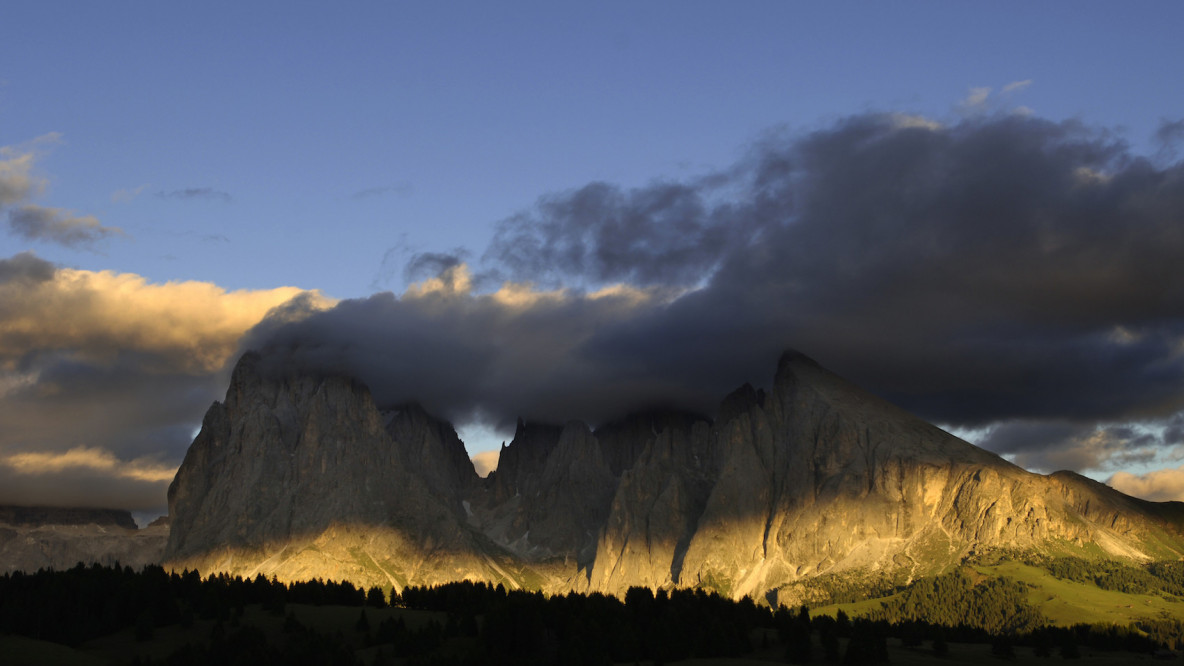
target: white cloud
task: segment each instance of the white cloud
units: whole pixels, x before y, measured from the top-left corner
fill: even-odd
[[[112,193],[110,198],[113,203],[123,203],[131,201],[138,197],[150,185],[144,184],[134,188],[121,189]]]
[[[1033,80],[1014,81],[1003,86],[997,93],[990,87],[974,87],[970,88],[967,95],[957,104],[957,110],[964,114],[971,115],[1003,110],[1006,99],[1030,86]],[[1033,112],[1026,107],[1021,106],[1010,110],[1010,113],[1020,115],[1029,115]]]
[[[1023,90],[1030,86],[1032,82],[1031,78],[1026,80],[1016,81],[1006,84],[1001,90],[1001,95],[1006,95]]]
[[[63,351],[83,361],[109,358],[123,349],[160,354],[173,369],[196,373],[211,372],[222,367],[237,348],[240,337],[272,309],[306,292],[293,286],[257,291],[244,290],[228,291],[214,284],[196,281],[152,283],[135,274],[57,268],[50,280],[0,282],[0,300],[6,304],[0,315],[0,368],[12,369],[18,360],[36,352]],[[320,308],[330,305],[330,301],[314,293],[312,303]]]
[[[993,89],[989,87],[971,87],[967,95],[960,103],[960,107],[966,110],[975,110],[984,107]]]

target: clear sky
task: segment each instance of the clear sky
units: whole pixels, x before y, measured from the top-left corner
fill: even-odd
[[[1067,466],[1114,483],[1152,498],[1184,497],[1181,402],[1184,299],[1177,277],[1151,269],[1184,258],[1180,157],[1184,132],[1184,5],[1174,2],[909,3],[665,2],[534,3],[68,2],[6,2],[0,59],[0,386],[0,501],[103,503],[153,511],[209,401],[219,398],[245,332],[300,289],[317,292],[309,312],[390,290],[394,311],[331,309],[329,324],[342,338],[380,339],[385,328],[493,326],[476,307],[512,307],[502,283],[533,284],[513,312],[539,312],[540,294],[562,294],[577,311],[543,324],[552,367],[636,368],[622,359],[650,358],[637,336],[715,321],[696,314],[701,304],[745,302],[812,316],[770,321],[728,315],[740,330],[777,330],[750,345],[735,331],[701,339],[761,350],[759,359],[724,351],[695,379],[669,372],[612,386],[619,395],[693,405],[734,380],[767,383],[778,346],[792,345],[883,394],[1041,472]],[[876,302],[895,306],[886,325],[874,305],[826,309],[769,286],[793,284],[850,304],[885,283],[882,258],[907,256],[895,230],[932,213],[955,231],[917,236],[944,247],[955,265],[1016,265],[1010,278],[984,273],[942,296],[905,282]],[[833,342],[862,325],[909,337],[897,316],[923,308],[915,345],[939,340],[978,358],[1018,340],[1077,350],[1076,364],[1107,359],[1091,379],[1042,365],[1048,355],[1005,354],[1011,375],[952,364],[959,371],[916,379],[901,368],[943,362],[904,343]],[[544,410],[536,397],[560,378],[573,387],[604,375],[550,373],[514,400],[421,398],[469,429],[471,453],[502,441],[474,424],[503,427],[511,411]],[[764,167],[786,155],[795,166],[793,207],[761,208]],[[829,269],[811,263],[821,249],[774,273],[741,273],[739,266],[761,266],[752,248],[801,248],[829,248]],[[556,398],[555,413],[595,420],[632,405],[573,389],[570,403]],[[469,306],[445,322],[407,309],[433,289],[462,294]],[[581,338],[563,327],[608,321],[633,332],[608,341]],[[474,379],[499,396],[520,355],[496,351],[498,373]],[[993,211],[985,186],[1030,168],[1032,177],[991,191],[1020,206]],[[916,209],[899,174],[929,173]],[[857,137],[916,143],[879,156]],[[636,291],[610,308],[587,294],[626,287]],[[1008,243],[964,245],[991,229],[1018,240]],[[822,155],[838,156],[870,172],[835,171]],[[1057,190],[1049,173],[1075,174],[1082,182]],[[1126,391],[1119,407],[1107,407],[1106,383]],[[926,167],[917,173],[898,166],[927,151]],[[921,275],[948,281],[935,262]],[[1099,387],[1092,393],[1065,392],[1069,384]],[[403,399],[411,389],[399,385],[384,394]],[[307,342],[307,331],[277,333]],[[1103,337],[1122,349],[1090,346]],[[898,364],[866,362],[889,354]]]

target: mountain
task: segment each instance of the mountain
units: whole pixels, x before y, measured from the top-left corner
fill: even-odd
[[[43,568],[68,569],[79,563],[109,565],[120,564],[136,568],[161,561],[169,527],[156,523],[142,530],[138,529],[130,513],[122,510],[79,508],[0,506],[0,570],[6,572],[19,571],[32,572]]]
[[[976,552],[1002,548],[1142,560],[1184,556],[1184,504],[1139,501],[1073,473],[1032,474],[862,391],[797,352],[783,355],[769,393],[745,385],[724,399],[714,420],[698,415],[665,412],[636,415],[592,429],[579,422],[556,425],[519,422],[513,441],[502,450],[497,471],[479,479],[452,427],[413,405],[381,410],[363,384],[347,377],[268,374],[258,353],[248,353],[237,364],[224,402],[212,405],[169,490],[171,530],[164,558],[170,566],[253,576],[348,578],[362,585],[401,586],[464,579],[497,581],[512,587],[621,593],[630,586],[699,586],[730,596],[797,600],[802,582],[821,575],[878,576],[904,581],[946,570]]]

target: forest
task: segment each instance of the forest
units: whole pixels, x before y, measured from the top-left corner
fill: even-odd
[[[378,588],[360,589],[350,583],[318,580],[286,584],[272,579],[168,572],[159,567],[129,568],[79,565],[69,570],[6,574],[0,578],[0,633],[76,647],[122,630],[141,643],[150,644],[158,632],[189,628],[194,638],[155,658],[130,649],[125,664],[539,664],[671,663],[690,658],[734,657],[757,651],[774,652],[790,663],[872,664],[889,662],[888,642],[940,656],[954,643],[990,644],[992,654],[1005,659],[1021,647],[1038,656],[1076,657],[1082,649],[1151,653],[1174,644],[1182,628],[1178,620],[1147,621],[1128,626],[1105,625],[1051,626],[1025,599],[1024,583],[1004,578],[976,579],[966,568],[912,583],[863,616],[812,614],[808,607],[774,609],[747,598],[735,601],[699,590],[631,588],[621,599],[596,593],[551,596],[477,582],[458,582],[432,587],[407,587],[400,593]],[[1175,594],[1179,592],[1184,566],[1172,562],[1118,570],[1109,563],[1068,558],[1031,560],[1062,578]],[[330,606],[350,613],[351,625],[345,632],[300,620],[295,610]],[[278,631],[269,633],[246,619],[262,614],[273,618]]]

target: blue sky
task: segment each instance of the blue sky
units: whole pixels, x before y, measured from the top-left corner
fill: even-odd
[[[53,132],[62,137],[37,164],[50,180],[44,203],[92,215],[128,236],[79,253],[43,244],[34,248],[43,258],[73,266],[134,272],[155,281],[199,278],[231,288],[306,287],[340,298],[364,296],[378,287],[402,290],[401,275],[382,270],[384,253],[402,243],[417,249],[483,248],[494,223],[532,204],[538,196],[600,180],[631,186],[727,166],[770,127],[810,128],[840,116],[867,110],[903,111],[947,119],[974,89],[1031,80],[1031,85],[993,103],[1029,107],[1048,119],[1076,118],[1125,132],[1126,139],[1142,145],[1163,118],[1184,107],[1178,30],[1181,8],[1173,3],[905,4],[704,3],[472,4],[348,3],[340,7],[311,3],[14,3],[5,8],[11,30],[0,46],[0,137],[10,146]]]
[[[329,303],[408,289],[407,262],[428,252],[466,262],[477,274],[500,221],[537,210],[536,203],[601,181],[628,191],[731,173],[772,137],[803,137],[830,130],[852,117],[893,114],[948,126],[1014,116],[1080,124],[1165,168],[1176,159],[1152,136],[1184,116],[1183,4],[1168,2],[910,3],[658,2],[545,3],[15,2],[5,5],[6,35],[0,42],[0,145],[35,185],[3,205],[59,209],[58,220],[91,219],[91,240],[69,242],[19,231],[11,222],[0,236],[0,260],[27,253],[55,268],[124,275],[124,290],[195,280],[215,290],[190,302],[215,308],[219,289],[257,294],[214,346],[231,351],[243,332],[281,298],[280,286],[316,291]],[[32,426],[0,442],[0,455],[86,451],[73,468],[100,475],[132,464],[168,471],[184,452],[176,432],[192,433],[206,404],[225,388],[212,362],[186,374],[182,400],[144,417],[172,433],[158,440],[146,432],[127,450],[112,443],[128,421],[113,422],[106,443]],[[101,345],[86,338],[43,347],[8,336],[3,402],[48,376],[49,355],[110,373],[110,358],[140,350],[132,329],[109,326]],[[1142,472],[1175,466],[1162,443],[1152,457],[1106,457],[1090,472],[1101,479],[1122,468]],[[1135,421],[1125,415],[1080,419],[1057,412],[1052,421],[1097,429]],[[604,273],[568,277],[558,283],[593,289],[620,281]],[[87,327],[44,310],[38,331]],[[1163,433],[1174,410],[1154,407],[1150,432]],[[1094,432],[1066,427],[1047,436],[1085,441]],[[163,287],[141,304],[149,310],[172,298]],[[954,422],[950,425],[982,429],[1014,420]],[[106,327],[114,318],[99,312],[92,320]],[[118,289],[115,277],[93,289]],[[172,318],[165,307],[148,318]]]

